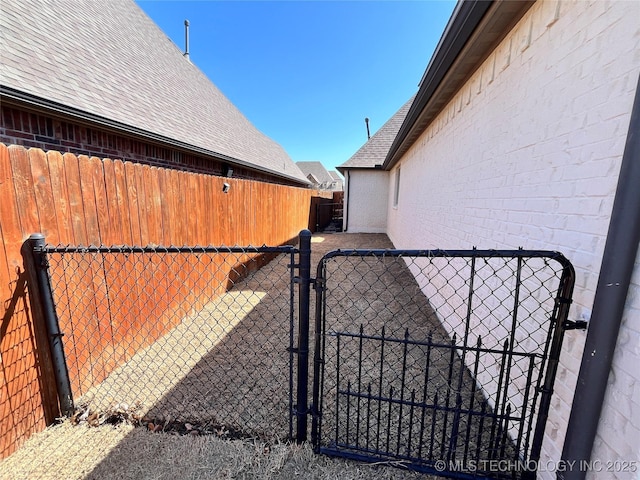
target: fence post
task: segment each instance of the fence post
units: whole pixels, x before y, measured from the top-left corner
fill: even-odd
[[[61,414],[68,416],[73,413],[73,400],[70,382],[58,319],[55,311],[52,290],[48,270],[48,264],[44,250],[45,238],[41,233],[31,234],[26,243],[27,249],[25,253],[30,254],[29,264],[27,269],[30,281],[28,285],[30,301],[34,313],[39,312],[39,320],[44,322],[46,328],[53,367],[53,373],[55,378]]]
[[[308,373],[309,339],[310,295],[311,251],[311,239],[312,233],[308,230],[302,230],[299,235],[300,240],[299,257],[299,275],[297,281],[299,285],[299,324],[297,353],[298,357],[298,368],[296,408],[297,425],[296,430],[296,441],[301,442],[307,439],[308,390]]]

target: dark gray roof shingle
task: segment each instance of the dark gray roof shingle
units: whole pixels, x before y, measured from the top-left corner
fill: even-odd
[[[306,183],[306,179],[282,147],[257,129],[194,64],[185,58],[180,50],[132,0],[97,1],[93,0],[13,0],[2,2],[0,18],[1,43],[0,60],[0,83],[4,86],[102,117],[246,163]]]
[[[415,97],[414,95],[347,161],[336,168],[340,171],[351,168],[374,168],[378,165],[382,165],[397,134],[404,120]]]

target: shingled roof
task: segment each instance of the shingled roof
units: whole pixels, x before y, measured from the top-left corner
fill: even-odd
[[[415,96],[410,99],[379,129],[349,160],[336,168],[342,173],[346,170],[352,168],[382,168],[381,167],[398,132],[404,120],[415,97]]]
[[[334,180],[330,173],[324,166],[321,162],[317,161],[299,161],[295,163],[300,169],[307,177],[311,174],[317,179],[319,184],[331,184]]]
[[[132,0],[58,0],[51,2],[36,0],[13,0],[1,3],[0,28],[2,32],[0,82],[3,98],[19,99],[39,107],[60,108],[66,113],[135,132],[148,133],[156,139],[196,150],[200,153],[306,184],[307,180],[282,147],[259,131],[183,53]]]

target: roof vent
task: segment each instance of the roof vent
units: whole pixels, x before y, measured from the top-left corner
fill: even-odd
[[[369,122],[369,118],[367,116],[365,119],[365,122],[367,130],[367,135],[368,141],[370,138]]]
[[[185,30],[185,50],[183,56],[188,59],[189,59],[189,27],[190,23],[186,18],[184,22]]]

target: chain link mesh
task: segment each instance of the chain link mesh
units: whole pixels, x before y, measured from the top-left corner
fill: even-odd
[[[256,436],[270,441],[290,438],[291,373],[293,368],[290,356],[294,321],[292,275],[294,247],[233,249],[148,247],[48,248],[49,271],[59,323],[64,336],[64,345],[75,404],[86,412],[132,411],[138,417],[159,426],[172,422],[187,422],[201,429],[215,429],[239,436]]]
[[[321,423],[317,446],[328,453],[405,461],[430,469],[438,460],[459,462],[477,473],[491,460],[502,459],[525,462],[530,458],[550,348],[558,320],[557,312],[564,271],[563,264],[545,256],[527,257],[525,252],[505,255],[470,252],[456,256],[421,253],[345,251],[332,253],[322,260],[319,270],[322,298],[321,396],[318,400]]]

